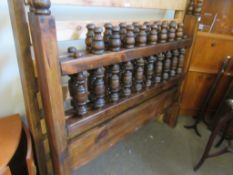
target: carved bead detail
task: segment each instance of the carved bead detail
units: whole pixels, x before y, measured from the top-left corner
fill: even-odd
[[[115,52],[120,51],[121,47],[121,42],[120,35],[119,31],[120,33],[120,28],[118,26],[114,26],[112,29],[112,33],[113,31],[111,38],[111,50]]]
[[[111,42],[112,30],[112,24],[111,23],[107,23],[103,26],[105,26],[104,38],[105,48],[106,50],[110,50],[111,46]]]
[[[151,30],[149,35],[148,36],[148,44],[153,45],[157,43],[158,37],[158,26],[155,24],[151,26]]]
[[[169,32],[168,37],[169,38],[168,41],[171,42],[175,40],[176,36],[176,31],[177,25],[175,21],[172,21],[170,24]]]
[[[94,36],[94,31],[95,25],[93,24],[87,24],[86,28],[87,26],[87,32],[85,42],[86,46],[86,50],[89,52],[93,51],[92,50],[92,44]]]
[[[125,39],[127,32],[127,27],[126,23],[122,23],[118,24],[120,25],[120,32],[121,46],[123,48],[125,44],[124,41],[125,43]]]
[[[131,95],[132,79],[133,75],[132,77],[133,64],[131,62],[127,62],[123,64],[124,69],[123,78],[123,96],[125,97],[129,97]]]
[[[68,83],[69,85],[70,96],[72,97],[71,104],[74,108],[75,109],[75,113],[79,116],[81,116],[87,113],[87,104],[86,106],[88,99],[87,90],[85,84],[86,78],[83,72],[79,72],[81,73],[75,74],[70,76],[71,78]]]
[[[183,31],[183,27],[184,27],[183,23],[179,23],[178,26],[176,33],[176,40],[182,40],[184,35]]]
[[[96,69],[94,73],[96,78],[94,84],[94,91],[95,97],[94,108],[98,109],[104,107],[105,103],[105,98],[104,100],[105,94],[105,89],[104,78],[103,80],[104,76],[104,68],[99,68],[97,69]]]
[[[92,44],[92,53],[97,54],[95,55],[100,55],[104,53],[104,43],[102,34],[103,30],[101,27],[95,27],[94,32],[94,38]]]
[[[163,21],[161,26],[161,30],[159,34],[159,39],[160,43],[166,43],[168,38],[168,25],[166,21]]]
[[[154,67],[155,57],[153,56],[149,56],[151,57],[147,58],[146,71],[146,87],[150,87],[152,84],[152,79],[154,72]]]
[[[132,25],[128,25],[127,27],[127,31],[125,43],[125,48],[130,49],[135,47],[135,36],[133,30],[134,32],[134,27]]]
[[[161,82],[162,76],[163,67],[163,63],[162,61],[164,60],[164,56],[162,53],[157,56],[157,60],[155,64],[155,77],[154,81],[156,85],[157,84]]]
[[[141,47],[146,46],[147,40],[147,35],[145,29],[146,31],[146,26],[142,25],[144,26],[140,26],[140,31],[138,35],[137,34],[136,42],[137,46]]]
[[[51,13],[50,8],[51,4],[50,0],[33,0],[32,6],[34,7],[32,8],[34,13],[40,15],[50,15]]]
[[[118,101],[119,101],[119,97],[120,85],[120,78],[119,76],[120,68],[118,64],[116,64],[111,67],[111,72],[112,74],[110,78],[110,82],[111,96],[111,101],[114,103]]]
[[[135,79],[135,84],[136,82],[135,87],[136,92],[138,92],[142,90],[143,88],[144,72],[144,59],[142,58],[136,60],[136,64]]]

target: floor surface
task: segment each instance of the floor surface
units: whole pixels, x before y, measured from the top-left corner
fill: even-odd
[[[202,134],[201,138],[194,134],[193,130],[186,130],[183,126],[188,123],[192,123],[192,118],[180,117],[178,124],[174,130],[165,125],[157,122],[152,122],[135,133],[127,137],[101,156],[87,165],[83,167],[75,174],[80,175],[233,175],[233,154],[227,154],[219,157],[208,159],[202,167],[197,172],[193,172],[193,167],[200,157],[209,136],[209,132],[202,123],[199,127]]]

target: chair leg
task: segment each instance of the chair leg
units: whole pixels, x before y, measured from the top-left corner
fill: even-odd
[[[208,157],[210,151],[215,139],[219,132],[222,125],[220,124],[218,125],[217,125],[213,132],[212,132],[210,137],[209,138],[208,142],[205,148],[205,150],[200,160],[196,165],[194,168],[194,171],[197,171],[202,165]]]

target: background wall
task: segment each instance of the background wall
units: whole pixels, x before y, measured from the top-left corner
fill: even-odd
[[[24,103],[18,68],[13,36],[11,26],[9,14],[8,5],[6,0],[1,0],[0,3],[0,62],[0,117],[11,114],[16,113],[20,113],[23,119],[25,119],[25,114]],[[63,6],[55,5],[52,8],[52,12],[56,19],[61,21],[66,20],[73,20],[88,21],[93,22],[103,20],[117,20],[121,21],[136,20],[154,20],[164,18],[173,18],[175,12],[167,10],[154,10],[150,9],[146,10],[139,9],[119,8],[84,7]],[[69,46],[75,46],[79,48],[84,48],[84,42],[76,42],[66,41],[59,43],[59,47],[64,50]]]

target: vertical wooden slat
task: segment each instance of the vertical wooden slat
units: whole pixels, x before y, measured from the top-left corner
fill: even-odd
[[[33,138],[35,144],[35,148],[38,165],[39,173],[42,175],[47,175],[46,164],[45,154],[43,144],[43,139],[40,122],[40,114],[36,96],[37,92],[37,85],[34,73],[34,68],[31,54],[30,49],[30,39],[28,25],[26,18],[24,3],[24,0],[8,0],[9,7],[11,20],[15,41],[15,43],[20,74],[24,97],[26,112],[27,119]]]
[[[56,175],[69,175],[68,162],[67,142],[66,137],[65,121],[63,101],[61,82],[61,76],[59,63],[58,56],[58,52],[56,34],[55,20],[53,16],[49,15],[49,1],[44,1],[44,3],[40,4],[40,1],[33,1],[33,7],[30,8],[34,11],[29,13],[29,21],[31,32],[33,48],[35,53],[35,57],[38,69],[38,81],[41,93],[43,106],[45,114],[45,120],[46,122],[49,140],[49,144],[52,157],[53,168]]]

